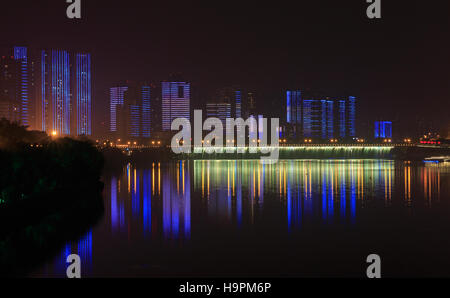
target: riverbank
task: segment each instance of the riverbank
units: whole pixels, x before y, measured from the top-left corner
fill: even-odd
[[[38,144],[32,143],[18,142],[13,146],[0,149],[0,161],[3,170],[0,174],[0,275],[13,276],[23,276],[57,252],[64,243],[81,235],[100,218],[103,212],[103,203],[101,195],[103,184],[100,179],[104,161],[102,154],[98,151],[92,143],[86,140],[76,140],[68,138],[61,138],[56,140],[44,142]]]

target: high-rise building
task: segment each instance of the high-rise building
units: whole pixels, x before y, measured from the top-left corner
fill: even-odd
[[[30,127],[31,129],[35,129],[36,123],[34,72],[35,63],[27,47],[16,46],[9,48],[5,48],[1,50],[0,65],[1,70],[0,85],[2,91],[0,95],[0,116],[9,120],[18,122],[23,125]]]
[[[322,139],[326,139],[333,138],[334,136],[334,127],[333,106],[333,101],[331,100],[321,100],[321,137]]]
[[[141,86],[141,90],[140,90],[142,102],[141,100],[141,137],[146,138],[150,138],[152,134],[152,128],[151,113],[152,109],[151,104],[151,87],[149,86]]]
[[[207,103],[206,106],[206,111],[207,117],[215,117],[221,120],[222,122],[223,127],[225,127],[227,118],[231,118],[231,104],[227,103]]]
[[[392,122],[390,121],[375,121],[375,138],[392,138]]]
[[[150,138],[152,134],[152,125],[151,86],[146,84],[142,85],[132,84],[127,84],[122,86],[110,88],[110,132],[116,137],[125,139]]]
[[[10,56],[2,56],[0,59],[0,119],[4,118],[11,121],[18,122],[20,121],[20,102],[16,96],[17,80],[17,74],[19,71],[19,66],[14,58]]]
[[[170,131],[172,121],[177,118],[183,118],[190,119],[190,83],[184,82],[162,82],[162,129],[165,131]]]
[[[91,54],[82,54],[80,53],[75,55],[75,75],[74,102],[75,117],[76,135],[92,135],[92,89],[91,66]]]
[[[234,91],[235,99],[235,118],[242,118],[242,95],[240,90],[236,90]]]
[[[116,133],[117,131],[117,109],[122,107],[124,103],[124,93],[128,90],[128,86],[117,86],[119,87],[114,87],[110,88],[110,132],[112,133]]]
[[[41,130],[51,133],[56,133],[59,135],[71,135],[71,84],[70,53],[64,50],[41,50],[41,92],[39,109],[41,118]]]
[[[356,137],[356,97],[352,96],[349,96],[348,99],[348,137]]]
[[[286,119],[287,123],[292,124],[301,124],[302,120],[302,102],[301,91],[298,90],[292,91],[287,90],[286,94],[287,102],[286,107],[287,105],[287,117]]]
[[[350,138],[356,136],[356,97],[350,96],[345,99],[334,99],[327,97],[324,99],[317,99],[317,97],[309,95],[306,99],[300,90],[288,90],[286,93],[286,128],[289,136],[298,138],[302,137],[311,137],[325,139],[338,137],[343,138]]]
[[[322,130],[321,126],[323,123],[322,119],[323,115],[322,110],[322,104],[320,100],[315,100],[310,99],[306,100],[303,100],[303,137],[316,137],[320,138],[322,135]]]
[[[67,50],[52,49],[40,51],[40,75],[39,100],[37,101],[38,121],[40,129],[49,133],[56,133],[59,135],[92,135],[92,94],[91,55],[86,53],[76,53],[72,56]]]
[[[338,103],[338,118],[339,120],[338,125],[339,125],[338,129],[339,133],[339,137],[344,138],[347,136],[347,105],[345,100],[338,100],[337,105]]]

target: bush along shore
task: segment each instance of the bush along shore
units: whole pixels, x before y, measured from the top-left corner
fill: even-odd
[[[30,131],[16,124],[0,120],[0,162],[2,170],[0,174],[0,276],[22,276],[27,274],[59,251],[67,241],[75,240],[88,230],[103,215],[103,202],[101,194],[103,187],[100,178],[104,161],[102,155],[90,141],[82,139],[59,138],[52,140],[44,134]]]

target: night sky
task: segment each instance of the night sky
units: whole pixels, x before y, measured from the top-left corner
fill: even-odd
[[[108,88],[121,80],[148,81],[157,83],[168,78],[169,73],[181,72],[186,80],[192,83],[198,94],[197,104],[208,100],[216,88],[236,84],[256,91],[259,109],[269,115],[283,114],[284,92],[286,88],[308,89],[330,95],[351,94],[359,98],[358,118],[366,120],[385,119],[395,121],[395,132],[414,132],[421,127],[445,128],[449,123],[449,77],[450,56],[448,19],[450,10],[447,1],[402,1],[382,0],[382,20],[369,20],[366,15],[366,0],[254,1],[247,0],[233,1],[120,1],[82,0],[82,20],[67,19],[65,0],[14,1],[3,0],[0,11],[0,46],[24,45],[36,48],[53,47],[91,52],[93,56],[95,127],[101,122],[107,123]]]

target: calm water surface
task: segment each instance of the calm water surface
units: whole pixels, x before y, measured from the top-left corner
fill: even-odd
[[[104,197],[105,213],[99,224],[94,227],[81,239],[67,244],[55,258],[31,275],[34,276],[65,277],[67,254],[76,253],[82,258],[82,277],[143,277],[176,276],[210,277],[214,276],[243,277],[365,277],[367,254],[378,253],[382,260],[382,275],[386,277],[450,277],[450,166],[445,164],[420,164],[382,160],[286,160],[273,165],[262,165],[257,161],[202,161],[162,162],[147,166],[128,164],[122,171],[105,173],[103,179],[105,183]]]

